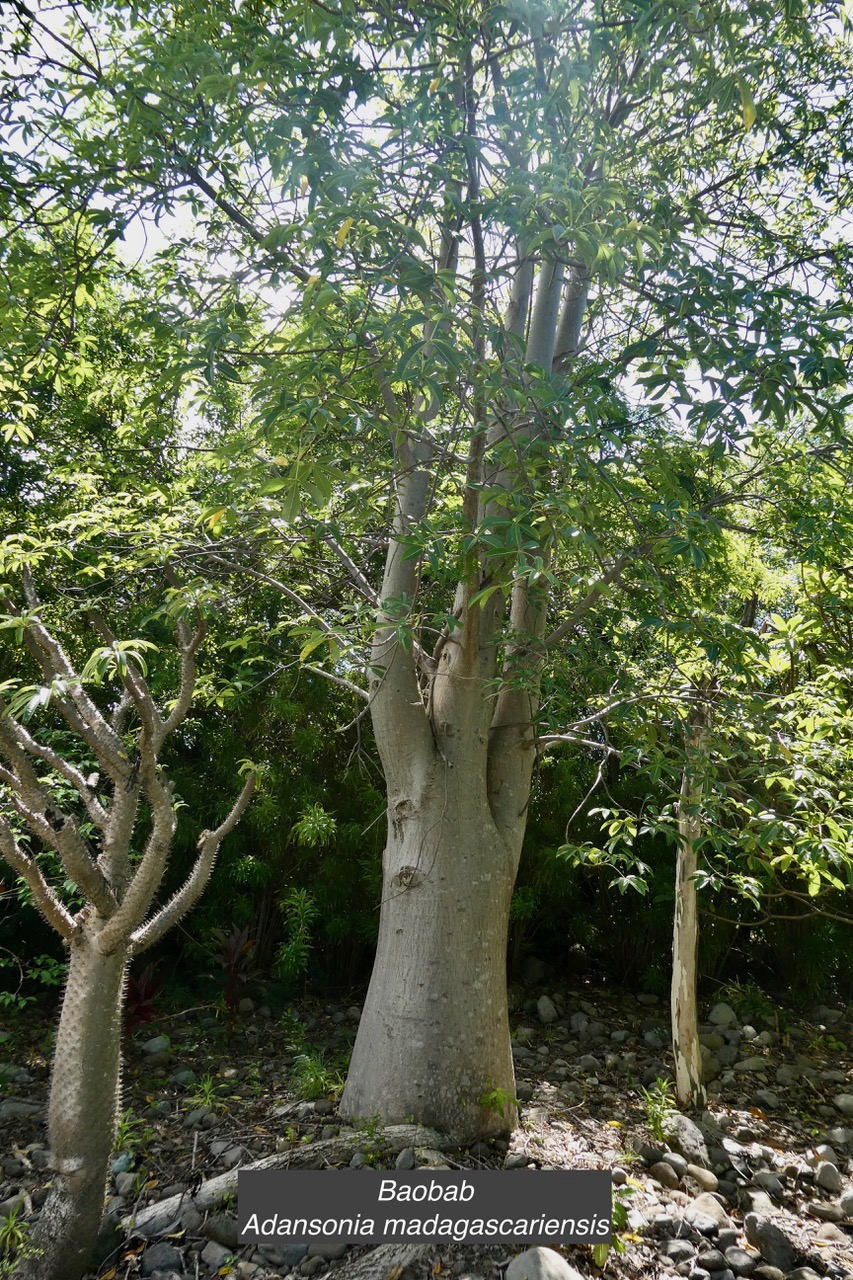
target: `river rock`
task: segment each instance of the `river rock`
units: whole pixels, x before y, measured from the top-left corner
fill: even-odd
[[[211,1214],[204,1223],[202,1229],[203,1234],[210,1240],[222,1246],[230,1252],[235,1253],[239,1246],[237,1218],[225,1212]]]
[[[805,1209],[809,1216],[824,1222],[837,1223],[843,1221],[846,1215],[840,1205],[816,1201],[808,1203]]]
[[[697,1264],[709,1272],[721,1271],[725,1269],[726,1265],[725,1257],[719,1249],[712,1248],[710,1249],[704,1249],[699,1255],[697,1259]]]
[[[753,1177],[753,1182],[776,1200],[781,1200],[784,1196],[784,1186],[778,1176],[769,1169],[764,1169],[756,1172]]]
[[[816,1231],[816,1239],[821,1240],[828,1241],[832,1243],[847,1244],[849,1238],[846,1232],[839,1228],[836,1224],[830,1223],[825,1223]]]
[[[505,1280],[584,1280],[579,1272],[554,1250],[546,1247],[535,1247],[527,1250],[513,1258],[505,1272]]]
[[[705,1192],[713,1192],[717,1191],[719,1184],[717,1176],[710,1170],[688,1162],[686,1170],[686,1174],[694,1180],[701,1188]]]
[[[749,1276],[754,1270],[759,1260],[756,1256],[737,1246],[727,1248],[724,1255],[727,1266],[738,1276]]]
[[[675,1263],[685,1262],[695,1256],[695,1248],[687,1239],[670,1239],[663,1242],[659,1248],[659,1254]]]
[[[559,1016],[556,1007],[551,999],[546,995],[542,995],[537,1002],[537,1011],[540,1021],[545,1024],[549,1024],[555,1022]]]
[[[841,1093],[834,1098],[834,1106],[844,1114],[853,1118],[853,1094]]]
[[[295,1267],[306,1257],[309,1245],[280,1242],[270,1242],[272,1243],[259,1245],[258,1252],[276,1268]]]
[[[686,1158],[689,1163],[706,1168],[710,1165],[707,1146],[702,1131],[696,1123],[684,1114],[676,1113],[667,1119],[664,1130],[671,1148]]]
[[[683,1156],[676,1152],[667,1152],[663,1158],[663,1162],[669,1164],[677,1174],[680,1179],[684,1177],[690,1166]]]
[[[709,1021],[718,1027],[733,1027],[737,1022],[737,1015],[730,1005],[724,1002],[719,1002],[711,1008],[709,1015]]]
[[[177,1249],[165,1241],[160,1241],[146,1248],[142,1256],[142,1274],[147,1277],[152,1275],[157,1271],[173,1271],[182,1269],[182,1261],[181,1256]]]
[[[17,1119],[36,1115],[42,1110],[40,1105],[22,1100],[14,1099],[6,1099],[0,1103],[0,1119]]]
[[[218,1273],[230,1257],[233,1251],[212,1240],[208,1240],[201,1252],[200,1258],[208,1268]]]
[[[142,1045],[143,1052],[149,1056],[162,1054],[166,1052],[170,1047],[169,1039],[164,1035],[160,1035],[152,1038]]]
[[[843,1180],[836,1165],[830,1162],[824,1162],[818,1165],[815,1174],[815,1181],[817,1185],[830,1192],[837,1193],[843,1189]]]
[[[677,1189],[680,1180],[678,1174],[668,1162],[660,1161],[651,1166],[649,1172],[651,1177],[655,1179],[660,1185],[670,1189]]]
[[[309,1245],[307,1253],[307,1257],[311,1258],[316,1257],[330,1261],[339,1259],[343,1257],[348,1247],[346,1243],[317,1241],[312,1241]]]
[[[748,1243],[760,1252],[765,1261],[785,1272],[791,1270],[796,1260],[796,1251],[792,1243],[778,1226],[757,1214],[750,1211],[744,1219],[744,1230]]]
[[[733,1227],[732,1221],[718,1199],[712,1193],[702,1193],[689,1204],[685,1211],[685,1217],[688,1222],[696,1226],[700,1230],[699,1221],[703,1219],[712,1221],[718,1229]],[[707,1231],[701,1234],[709,1234]]]

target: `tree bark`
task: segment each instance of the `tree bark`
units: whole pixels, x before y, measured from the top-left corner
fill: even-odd
[[[49,1102],[49,1127],[53,1181],[32,1240],[37,1254],[17,1267],[14,1280],[78,1280],[87,1268],[102,1219],[110,1157],[113,1149],[120,1081],[123,985],[127,957],[125,947],[105,956],[98,951],[92,932],[84,931],[71,942],[69,969],[57,1036]]]
[[[680,1108],[702,1107],[706,1101],[701,1050],[698,1031],[697,998],[698,909],[695,877],[698,867],[697,843],[701,832],[700,806],[703,794],[702,761],[704,738],[701,726],[696,726],[686,741],[687,756],[682,779],[678,810],[678,840],[676,868],[671,999],[672,1038],[675,1070],[676,1101]]]
[[[485,793],[485,778],[466,768],[456,772],[439,758],[418,795],[395,794],[390,798],[388,840],[384,857],[384,888],[377,953],[341,1106],[343,1116],[380,1116],[386,1122],[402,1122],[413,1117],[463,1142],[510,1129],[515,1121],[513,1064],[511,1055],[506,992],[506,954],[508,915],[517,861],[492,819]]]

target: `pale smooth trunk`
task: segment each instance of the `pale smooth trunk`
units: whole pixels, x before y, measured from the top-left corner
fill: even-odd
[[[463,1141],[508,1131],[515,1124],[514,1081],[506,996],[506,951],[509,909],[516,863],[495,825],[484,797],[477,802],[478,787],[471,778],[438,768],[418,799],[392,797],[377,955],[341,1104],[342,1115],[357,1117],[379,1116],[387,1124],[412,1118]]]
[[[695,877],[698,867],[697,841],[701,830],[698,809],[702,793],[701,785],[692,783],[688,764],[683,775],[679,803],[673,946],[673,965],[671,995],[672,1038],[675,1070],[676,1101],[681,1108],[695,1108],[703,1105],[706,1099],[697,1012],[698,907]]]

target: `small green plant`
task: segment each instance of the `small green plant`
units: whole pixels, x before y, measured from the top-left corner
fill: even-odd
[[[518,1100],[510,1091],[497,1087],[490,1081],[486,1088],[478,1099],[478,1106],[508,1123],[513,1114],[518,1108]]]
[[[382,1127],[381,1118],[378,1113],[372,1116],[359,1118],[355,1122],[355,1127],[364,1134],[368,1142],[375,1142],[379,1137]]]
[[[848,1046],[829,1032],[817,1034],[807,1045],[808,1051],[819,1055],[834,1054],[845,1054],[849,1053]]]
[[[35,1001],[36,995],[23,992],[22,988],[26,982],[35,983],[44,988],[54,988],[63,985],[67,971],[67,964],[48,955],[41,954],[28,961],[19,960],[12,952],[4,950],[4,954],[0,954],[0,969],[17,970],[18,980],[16,990],[0,990],[0,1007],[19,1013]]]
[[[8,1216],[0,1219],[0,1280],[12,1280],[20,1263],[41,1255],[42,1251],[31,1244],[29,1224],[22,1220],[22,1206],[18,1205]]]
[[[651,964],[644,972],[641,978],[641,986],[643,991],[651,994],[661,996],[668,990],[669,980],[663,969],[658,964]]]
[[[612,1201],[611,1224],[612,1243],[602,1243],[594,1245],[592,1249],[594,1265],[600,1269],[605,1267],[612,1249],[616,1254],[623,1254],[626,1250],[626,1245],[622,1236],[628,1225],[628,1208],[626,1202],[634,1193],[634,1188],[629,1185],[622,1185],[612,1187]]]
[[[148,1142],[154,1137],[154,1130],[147,1125],[143,1119],[134,1116],[132,1109],[128,1108],[121,1115],[117,1127],[114,1145],[114,1151],[118,1153],[124,1152],[133,1153]]]
[[[375,1166],[380,1163],[383,1146],[382,1121],[379,1114],[368,1117],[364,1117],[356,1122],[356,1126],[365,1136],[362,1144],[362,1151],[365,1163],[370,1166]]]
[[[672,1084],[669,1079],[658,1077],[650,1087],[640,1089],[640,1095],[645,1109],[647,1122],[653,1138],[659,1142],[666,1142],[666,1127],[675,1110],[675,1097]]]
[[[193,1092],[189,1096],[189,1101],[197,1108],[206,1108],[210,1110],[216,1110],[224,1108],[224,1101],[221,1095],[222,1085],[215,1082],[213,1076],[208,1073],[197,1081]]]
[[[315,1099],[323,1097],[339,1097],[343,1090],[344,1080],[339,1070],[325,1061],[319,1050],[298,1055],[291,1070],[291,1082],[296,1092],[306,1099]]]
[[[275,974],[285,982],[294,982],[303,975],[307,967],[313,942],[311,935],[311,929],[318,915],[318,910],[314,898],[306,889],[289,889],[282,899],[280,905],[287,932],[287,939],[278,949],[275,960]]]
[[[759,987],[752,983],[744,983],[732,982],[719,989],[718,998],[731,1005],[742,1020],[760,1017],[772,1019],[777,1016],[778,1011],[775,1005]]]
[[[304,1048],[306,1036],[305,1028],[298,1016],[292,1008],[288,1008],[280,1015],[279,1024],[283,1032],[285,1047],[295,1050]]]
[[[0,1257],[5,1259],[20,1254],[27,1246],[29,1239],[29,1225],[21,1220],[22,1206],[18,1204],[8,1216],[0,1220]]]

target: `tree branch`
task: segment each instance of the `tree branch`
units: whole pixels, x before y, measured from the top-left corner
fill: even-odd
[[[206,831],[198,838],[199,856],[189,877],[169,902],[147,923],[133,933],[130,940],[131,955],[138,954],[153,945],[193,906],[205,888],[211,873],[220,844],[236,825],[248,806],[256,785],[256,776],[253,772],[248,778],[225,820],[212,832]]]
[[[108,820],[108,815],[81,771],[50,748],[40,743],[18,722],[11,717],[0,699],[0,718],[10,727],[9,731],[14,737],[20,747],[30,755],[40,760],[73,786],[82,800],[91,819],[101,830],[105,830]]]
[[[48,885],[36,863],[23,852],[6,820],[0,814],[0,852],[7,862],[24,880],[31,892],[36,905],[47,921],[65,940],[70,942],[79,930],[73,919]]]
[[[59,812],[39,780],[24,751],[18,745],[11,731],[9,717],[0,717],[0,751],[12,766],[12,770],[0,769],[0,780],[8,787],[11,805],[39,839],[56,852],[67,874],[106,918],[116,909],[116,900],[108,883],[91,855],[72,818]]]

